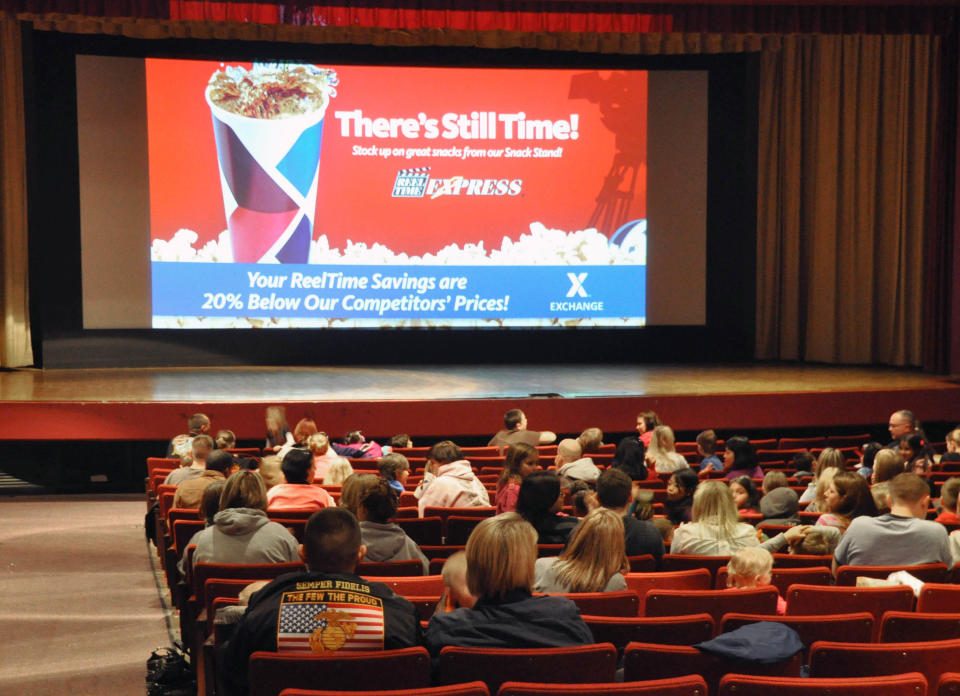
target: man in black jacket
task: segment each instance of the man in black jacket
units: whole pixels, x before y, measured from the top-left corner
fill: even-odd
[[[229,695],[248,694],[248,664],[250,655],[257,650],[331,655],[343,651],[395,649],[421,645],[423,638],[418,612],[411,603],[380,583],[371,583],[355,574],[357,564],[367,551],[362,544],[359,525],[353,514],[342,508],[319,509],[308,521],[299,553],[309,569],[306,573],[287,574],[278,578],[253,595],[248,608],[233,637],[223,648],[218,662],[221,681]]]

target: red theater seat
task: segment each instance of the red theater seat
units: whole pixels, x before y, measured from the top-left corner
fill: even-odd
[[[689,645],[708,640],[714,636],[715,624],[713,618],[707,613],[690,615],[663,617],[620,617],[583,615],[582,617],[594,637],[594,641],[599,643],[608,642],[614,644],[621,654],[629,642],[655,642],[664,644]]]
[[[587,694],[591,696],[707,696],[707,687],[704,679],[695,674],[676,678],[638,682],[583,684],[546,684],[517,682],[505,682],[496,696],[583,696]]]
[[[889,611],[884,613],[880,627],[879,642],[885,643],[894,642],[915,642],[960,639],[960,613],[923,613],[907,611]]]
[[[927,690],[927,681],[921,673],[911,673],[880,677],[874,677],[868,680],[855,678],[820,679],[804,678],[764,677],[740,674],[728,674],[721,679],[718,690],[718,696],[787,696],[923,696]]]
[[[478,681],[468,683],[434,687],[383,691],[381,690],[343,691],[339,690],[335,691],[306,689],[284,689],[279,696],[492,696],[484,683]]]
[[[910,611],[913,607],[914,596],[912,590],[905,586],[866,588],[842,587],[825,587],[806,585],[792,585],[786,596],[788,615],[814,615],[835,614],[867,611],[874,616],[875,635],[878,636],[883,613],[887,611]]]
[[[915,577],[926,583],[945,583],[949,571],[946,565],[942,563],[927,564],[908,566],[841,566],[837,569],[836,578],[836,586],[856,586],[856,577],[887,578],[891,573],[903,570],[908,572]]]
[[[922,587],[918,597],[916,611],[921,612],[960,612],[960,585],[937,583],[926,583]]]
[[[715,624],[719,626],[725,614],[739,610],[747,613],[776,615],[778,594],[776,588],[768,587],[744,589],[688,591],[684,590],[653,590],[646,595],[645,616],[670,616],[687,615],[706,611],[713,617]]]

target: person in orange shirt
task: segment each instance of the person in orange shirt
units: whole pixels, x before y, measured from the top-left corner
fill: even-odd
[[[960,478],[954,477],[949,479],[942,485],[941,490],[940,505],[941,511],[939,515],[934,521],[947,525],[948,524],[960,525],[960,517],[957,513],[958,493],[960,493]]]
[[[320,509],[337,505],[326,489],[313,485],[314,475],[313,457],[310,451],[302,449],[291,449],[283,458],[281,466],[286,482],[272,487],[267,493],[268,509]]]

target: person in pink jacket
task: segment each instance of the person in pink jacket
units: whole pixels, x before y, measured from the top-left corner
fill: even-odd
[[[490,497],[485,487],[474,474],[470,463],[464,459],[461,449],[451,441],[447,440],[434,444],[427,457],[427,468],[418,503],[419,513],[422,518],[426,507],[490,507]]]

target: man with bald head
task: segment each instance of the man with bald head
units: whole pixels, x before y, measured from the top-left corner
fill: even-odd
[[[885,446],[891,449],[899,449],[900,442],[901,438],[914,432],[918,429],[916,418],[911,411],[903,409],[895,412],[889,417],[888,428],[892,441]]]
[[[569,438],[563,440],[559,443],[555,463],[562,487],[569,489],[575,481],[584,481],[594,486],[600,472],[590,457],[582,457],[582,449],[578,440]]]

